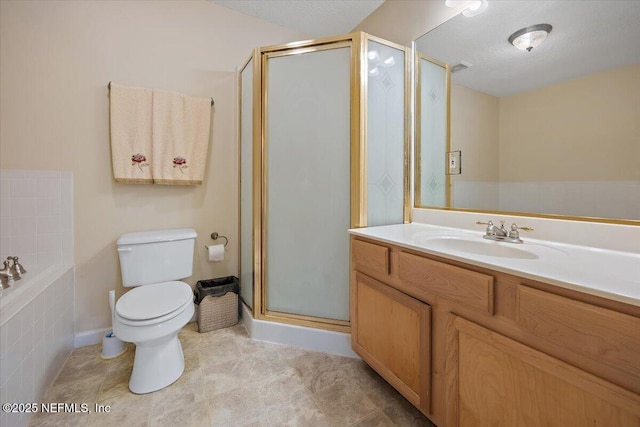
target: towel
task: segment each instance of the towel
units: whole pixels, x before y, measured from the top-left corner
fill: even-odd
[[[210,133],[211,111],[211,98],[195,98],[181,94],[155,89],[153,93],[153,113],[152,117],[153,129],[153,156],[155,160],[152,166],[154,184],[181,185],[193,185],[202,184],[204,176]]]
[[[110,99],[110,125],[112,164],[115,181],[120,183],[137,184],[153,183],[152,174],[152,128],[151,124],[152,106],[152,90],[148,89],[122,86],[111,82]]]

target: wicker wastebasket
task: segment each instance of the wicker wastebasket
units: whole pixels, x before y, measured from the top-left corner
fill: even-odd
[[[238,305],[239,283],[238,277],[233,276],[197,281],[195,292],[195,302],[197,306],[198,318],[198,328],[201,333],[228,327],[235,325],[238,321],[239,303]]]

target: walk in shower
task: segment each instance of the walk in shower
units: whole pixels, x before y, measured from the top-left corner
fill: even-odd
[[[407,222],[409,218],[408,170],[409,134],[409,49],[363,33],[353,33],[348,35],[255,49],[239,73],[239,120],[240,124],[239,175],[240,184],[239,213],[241,298],[252,311],[254,318],[345,332],[349,332],[349,228]]]

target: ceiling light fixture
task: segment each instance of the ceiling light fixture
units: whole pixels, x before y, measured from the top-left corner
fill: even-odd
[[[474,1],[461,13],[466,17],[472,17],[480,14],[485,11],[488,6],[487,0],[477,0],[479,1]]]
[[[446,0],[445,5],[452,8],[455,7],[459,7],[467,3],[467,7],[461,13],[466,17],[472,17],[478,15],[486,10],[488,5],[487,0],[475,0],[471,1],[465,0]]]
[[[541,45],[552,30],[552,26],[548,24],[537,24],[537,25],[526,27],[519,30],[512,34],[509,38],[509,42],[517,48],[523,50],[531,51],[532,49]]]

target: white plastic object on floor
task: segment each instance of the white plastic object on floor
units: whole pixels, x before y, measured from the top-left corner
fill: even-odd
[[[114,335],[112,331],[109,332],[103,336],[102,345],[102,350],[101,359],[111,359],[119,356],[125,353],[127,349],[123,341],[118,338]]]

